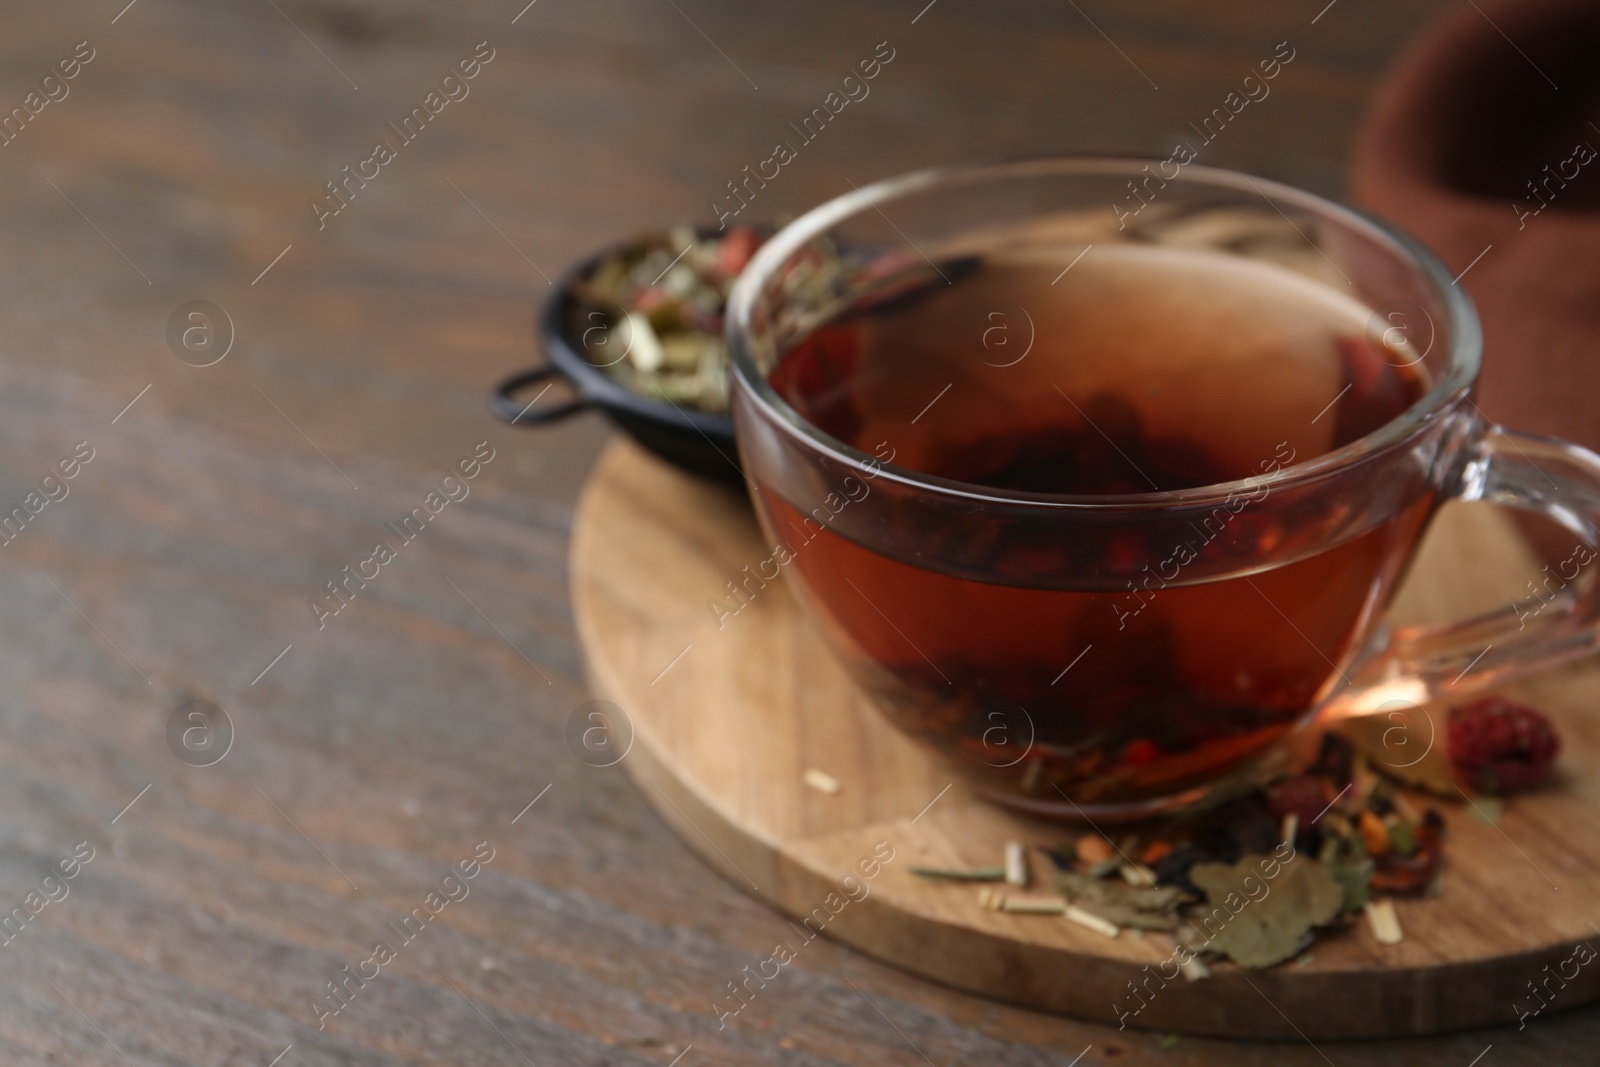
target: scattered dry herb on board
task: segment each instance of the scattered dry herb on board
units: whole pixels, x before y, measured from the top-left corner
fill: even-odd
[[[569,328],[586,359],[634,392],[715,413],[727,411],[727,357],[722,331],[727,298],[734,281],[765,238],[752,227],[736,226],[723,233],[701,234],[682,224],[667,232],[647,234],[605,258],[573,284],[579,312]]]
[[[573,311],[567,326],[570,341],[590,363],[635,393],[714,414],[728,411],[728,359],[723,333],[727,301],[734,283],[764,240],[767,231],[741,225],[710,233],[681,224],[666,232],[646,234],[602,259],[572,283]],[[946,284],[979,263],[975,257],[947,260],[937,266],[908,250],[870,245],[844,246],[821,234],[790,254],[769,280],[781,296],[768,326],[781,337],[807,331],[826,315],[840,310],[847,295],[856,309],[909,297],[936,284]]]
[[[1153,885],[1142,890],[1102,879],[1084,887],[1094,868],[1084,869],[1079,857],[1085,850],[1075,843],[1070,857],[1057,850],[1059,886],[1081,906],[1122,926],[1167,929],[1193,957],[1226,958],[1247,968],[1268,967],[1297,957],[1313,943],[1319,929],[1347,926],[1364,913],[1373,894],[1414,895],[1426,892],[1436,881],[1442,860],[1444,821],[1435,810],[1420,811],[1387,780],[1374,772],[1356,746],[1338,733],[1328,733],[1313,765],[1214,809],[1171,818],[1145,831],[1146,841],[1131,837],[1113,847],[1149,870]],[[1150,893],[1177,892],[1167,900],[1149,900]],[[1129,911],[1130,903],[1154,906]]]
[[[1376,942],[1391,946],[1404,938],[1392,897],[1439,895],[1446,822],[1435,808],[1421,808],[1377,769],[1418,788],[1456,792],[1458,781],[1480,789],[1526,787],[1544,777],[1561,745],[1547,718],[1530,708],[1490,696],[1451,711],[1448,742],[1415,762],[1385,760],[1390,724],[1370,719],[1327,734],[1313,764],[1214,809],[1172,817],[1114,841],[1092,831],[1060,847],[1043,850],[1051,862],[1049,884],[1060,897],[1016,896],[999,886],[980,889],[979,905],[993,911],[1060,916],[1108,936],[1154,930],[1171,933],[1184,957],[1182,971],[1191,980],[1210,974],[1201,958],[1226,958],[1245,968],[1265,968],[1293,959],[1303,962],[1318,930],[1350,926],[1363,919]],[[966,871],[916,869],[914,874],[947,880],[1001,882],[1006,868],[992,867]],[[1460,793],[1477,809],[1492,800]]]

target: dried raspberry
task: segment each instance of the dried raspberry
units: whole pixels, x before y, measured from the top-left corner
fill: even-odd
[[[1325,779],[1308,774],[1286,776],[1268,788],[1267,797],[1268,805],[1274,816],[1281,821],[1286,815],[1295,814],[1300,828],[1309,828],[1334,798],[1334,791]]]
[[[1486,697],[1452,710],[1447,724],[1447,747],[1452,762],[1477,788],[1490,793],[1508,792],[1528,787],[1543,778],[1555,761],[1561,746],[1559,737],[1548,719],[1535,709],[1497,697]]]

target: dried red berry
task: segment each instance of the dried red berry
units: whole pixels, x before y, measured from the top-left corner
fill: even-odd
[[[1268,807],[1280,822],[1286,815],[1295,814],[1300,829],[1310,828],[1334,798],[1335,792],[1325,779],[1308,773],[1288,776],[1272,784],[1268,789],[1267,797]]]
[[[1500,793],[1526,788],[1543,778],[1555,761],[1561,746],[1560,738],[1547,718],[1536,709],[1492,695],[1451,710],[1447,727],[1448,754],[1458,770],[1476,787],[1485,792]]]

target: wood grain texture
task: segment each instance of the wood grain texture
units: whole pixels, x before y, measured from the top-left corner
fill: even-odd
[[[619,444],[605,453],[582,499],[573,541],[573,596],[592,684],[631,720],[634,741],[625,764],[666,821],[730,881],[812,925],[784,938],[791,949],[822,930],[870,954],[955,987],[1032,1007],[1108,1022],[1140,1001],[1121,995],[1175,949],[1167,936],[1107,938],[1056,918],[991,912],[977,907],[974,886],[917,879],[910,867],[969,869],[997,865],[1006,840],[1045,849],[1061,841],[1062,827],[1013,815],[975,796],[880,715],[839,665],[781,577],[762,588],[735,615],[718,618],[706,607],[745,564],[767,554],[753,516],[737,497],[674,470],[632,445]],[[1600,758],[1600,740],[1586,714],[1600,694],[1600,665],[1587,664],[1530,682],[1533,700],[1556,717],[1567,740],[1564,782],[1516,801],[1499,828],[1471,818],[1465,804],[1450,805],[1446,895],[1397,903],[1404,942],[1380,946],[1365,925],[1320,937],[1308,962],[1251,974],[1219,964],[1208,981],[1163,984],[1131,1021],[1139,1028],[1253,1038],[1406,1036],[1503,1024],[1535,1006],[1525,984],[1596,936],[1587,894],[1569,891],[1600,866],[1600,833],[1583,824],[1600,788],[1582,769]],[[1410,576],[1406,607],[1426,622],[1460,619],[1497,593],[1495,575],[1539,572],[1504,512],[1482,505],[1447,508]],[[1581,972],[1561,993],[1570,1005],[1600,998],[1600,976]],[[858,871],[881,841],[895,857],[868,883]],[[802,775],[816,767],[843,784],[836,795],[806,787]],[[729,993],[724,1010],[742,1014],[742,1002]],[[1429,743],[1419,717],[1414,748]]]
[[[540,0],[512,26],[522,0],[275,0],[67,0],[0,11],[0,107],[17,106],[56,60],[87,39],[97,56],[0,156],[0,501],[11,507],[79,439],[98,448],[96,460],[0,554],[0,902],[18,903],[78,840],[92,841],[97,858],[0,953],[0,1064],[253,1066],[338,1065],[663,1065],[738,1064],[1048,1064],[1153,1063],[1463,1067],[1493,1042],[1485,1066],[1582,1060],[1600,1037],[1597,1012],[1548,1013],[1528,1028],[1396,1044],[1240,1044],[1194,1039],[1163,1052],[1154,1037],[1008,1008],[903,974],[823,939],[811,944],[760,1004],[719,1029],[712,998],[788,929],[773,910],[733,888],[685,849],[621,772],[583,767],[563,742],[567,717],[585,697],[568,601],[567,544],[574,499],[609,431],[591,416],[534,435],[492,426],[483,409],[488,384],[530,362],[531,318],[547,273],[638,227],[709,215],[709,201],[881,39],[900,50],[873,90],[763,194],[765,218],[798,211],[872,178],[959,156],[1039,151],[1162,151],[1280,40],[1293,39],[1299,58],[1205,156],[1335,194],[1363,96],[1388,58],[1442,0],[1332,7],[1237,0],[1212,5],[940,1],[912,25],[925,2],[735,4],[720,0]],[[305,603],[478,440],[501,450],[471,491],[320,634]],[[480,40],[499,50],[471,90],[320,233],[305,202]],[[308,1002],[483,839],[499,852],[472,886],[320,1032]],[[174,360],[163,337],[170,312],[194,297],[222,304],[238,328],[234,351],[203,371]],[[166,719],[189,696],[217,701],[234,719],[236,747],[214,768],[187,767],[166,748]],[[761,85],[752,91],[717,48]],[[1158,82],[1152,91],[1117,48]]]

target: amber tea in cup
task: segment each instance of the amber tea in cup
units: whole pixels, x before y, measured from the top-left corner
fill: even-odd
[[[1409,635],[1405,650],[1378,623],[1438,503],[1484,491],[1462,480],[1475,461],[1516,476],[1528,445],[1507,460],[1469,402],[1478,342],[1470,308],[1425,255],[1367,220],[1304,194],[1216,171],[1168,183],[1135,223],[1097,204],[1139,168],[1127,161],[1052,160],[916,175],[854,193],[801,219],[758,258],[734,305],[735,421],[759,514],[797,590],[854,676],[897,726],[941,755],[980,789],[1008,803],[1050,813],[1132,815],[1195,801],[1337,701],[1349,714],[1399,691],[1418,699],[1461,655],[1443,630]],[[1473,685],[1574,652],[1573,633],[1594,637],[1592,605],[1491,663],[1470,664]],[[1540,441],[1592,484],[1589,454]],[[1572,489],[1592,507],[1592,487]]]

